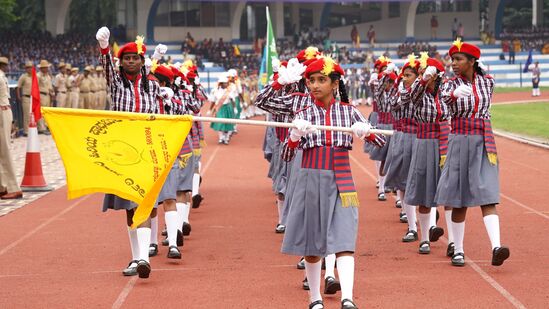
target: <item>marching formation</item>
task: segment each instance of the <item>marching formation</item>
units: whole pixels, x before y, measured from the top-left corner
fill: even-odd
[[[378,174],[378,201],[387,201],[386,193],[393,191],[397,194],[396,208],[400,209],[399,221],[408,225],[401,242],[419,242],[418,254],[431,254],[431,242],[436,242],[446,231],[437,225],[439,215],[437,207],[443,207],[449,243],[445,253],[453,266],[465,266],[464,231],[467,208],[480,207],[485,227],[491,242],[492,265],[499,266],[510,256],[509,248],[501,245],[498,214],[495,207],[499,202],[499,171],[496,147],[490,123],[490,108],[494,84],[493,78],[486,73],[480,60],[480,48],[457,39],[449,51],[456,78],[444,79],[444,66],[425,52],[418,57],[412,53],[400,71],[390,59],[381,56],[376,62],[369,83],[373,95],[373,111],[366,120],[348,99],[344,81],[344,72],[336,62],[313,46],[303,50],[292,59],[273,66],[274,73],[269,84],[260,92],[255,102],[256,106],[268,112],[268,118],[278,122],[293,122],[294,129],[267,129],[263,150],[270,163],[268,175],[272,180],[279,216],[275,231],[284,234],[282,253],[303,257],[297,265],[307,273],[302,287],[309,291],[309,309],[324,308],[320,288],[321,267],[325,267],[324,294],[334,294],[341,289],[341,309],[358,308],[353,299],[354,255],[358,223],[358,200],[349,163],[349,153],[353,140],[352,136],[340,132],[318,131],[313,125],[330,125],[350,127],[358,138],[364,141],[364,150],[375,163]],[[368,133],[372,127],[395,130],[393,135],[385,137]],[[340,280],[335,279],[335,263]]]

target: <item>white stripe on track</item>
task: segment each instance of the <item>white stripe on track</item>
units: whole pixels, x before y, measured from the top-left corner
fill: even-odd
[[[467,257],[467,265],[471,266],[471,267],[477,274],[494,288],[498,292],[506,299],[516,308],[525,309],[526,307],[516,298],[510,293],[493,278],[485,272],[474,262]],[[356,164],[368,175],[375,181],[376,177],[366,169],[366,167],[361,163],[352,155],[350,155],[351,160]],[[443,237],[440,239],[444,239],[447,245],[447,240]]]
[[[115,309],[121,308],[128,296],[132,290],[137,280],[137,276],[136,278],[135,276],[128,280],[128,281],[123,289],[118,296],[115,302],[113,303],[112,308]],[[219,145],[218,147],[217,145],[212,154],[202,169],[201,174],[204,175],[213,161],[217,154],[220,148]]]
[[[49,224],[65,214],[84,201],[90,197],[90,195],[88,195],[74,202],[68,207],[56,215],[47,220],[24,235],[1,250],[0,251],[0,256],[4,254],[11,249],[30,237]]]
[[[545,214],[544,213],[531,208],[527,206],[508,196],[502,193],[500,193],[500,196],[523,208],[529,210],[529,211],[538,215],[546,219],[549,219],[549,216]]]

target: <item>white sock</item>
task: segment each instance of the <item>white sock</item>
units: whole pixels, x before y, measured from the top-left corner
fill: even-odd
[[[354,271],[355,262],[353,256],[339,256],[337,260],[338,273],[341,286],[341,299],[348,299],[353,300]]]
[[[305,270],[309,285],[309,291],[310,303],[317,301],[322,299],[320,292],[321,263],[321,261],[314,263],[310,263],[305,260]]]
[[[151,244],[158,244],[158,216],[154,217],[151,217]]]
[[[192,195],[193,197],[199,194],[199,190],[200,176],[198,173],[194,173],[193,175],[192,188]]]
[[[465,221],[463,222],[452,222],[452,226],[454,237],[454,241],[455,247],[454,252],[457,253],[464,253],[463,245],[464,233],[465,225]]]
[[[437,209],[436,207],[432,207],[430,212],[429,223],[429,227],[436,226],[436,217]]]
[[[418,215],[419,223],[421,231],[421,241],[429,241],[430,218],[431,214],[429,213],[423,213],[419,212]]]
[[[281,224],[282,220],[283,211],[284,207],[284,201],[279,199],[277,199],[278,218],[278,224]]]
[[[218,132],[219,140],[224,141],[224,133],[221,131]]]
[[[181,229],[184,221],[184,203],[176,202],[176,206],[178,219],[178,225],[177,225],[179,229]]]
[[[325,273],[324,278],[326,278],[330,276],[335,278],[335,271],[336,255],[334,254],[330,254],[325,257]]]
[[[179,228],[178,225],[179,220],[178,219],[177,211],[166,211],[165,214],[165,218],[167,230],[167,236],[169,244],[169,246],[176,246],[177,244],[177,232]]]
[[[409,230],[413,231],[417,231],[416,214],[416,206],[410,205],[409,205],[402,200],[401,200],[403,208],[404,209],[408,219],[408,226]]]
[[[386,176],[380,176],[379,179],[379,183],[378,194],[380,193],[384,193],[385,191],[385,182]]]
[[[151,230],[150,228],[146,227],[141,227],[136,229],[137,238],[139,246],[139,260],[144,260],[148,262],[149,262],[149,258],[148,253],[150,244]]]
[[[501,246],[500,239],[500,235],[499,216],[496,214],[491,214],[493,215],[488,215],[483,217],[484,223],[493,249]]]
[[[129,226],[128,229],[128,233],[130,242],[130,246],[132,254],[132,260],[139,260],[139,243],[137,237],[137,230],[135,229],[131,229]]]
[[[454,242],[454,235],[452,225],[452,211],[451,209],[449,210],[444,210],[447,227],[448,242],[450,243]]]
[[[189,223],[190,207],[190,203],[183,203],[183,222]]]
[[[397,201],[401,201],[402,203],[402,192],[401,190],[397,190]]]
[[[536,96],[537,94],[536,90],[534,87],[532,90],[532,96]]]
[[[198,165],[198,173],[200,177],[201,168],[202,164],[199,160]]]

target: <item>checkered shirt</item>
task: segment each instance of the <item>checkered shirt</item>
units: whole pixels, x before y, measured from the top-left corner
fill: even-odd
[[[489,110],[492,98],[493,90],[495,83],[494,79],[489,75],[482,76],[475,73],[473,79],[473,83],[472,83],[461,77],[456,77],[448,80],[444,83],[440,95],[440,100],[449,107],[452,118],[471,118],[490,119],[491,117]],[[472,87],[474,93],[470,96],[465,98],[457,98],[453,96],[454,90],[461,85],[468,85]]]
[[[448,106],[443,102],[428,89],[425,82],[421,78],[417,78],[407,91],[408,95],[415,106],[415,118],[418,122],[431,123],[447,121],[449,117],[449,113]],[[401,91],[401,97],[403,96]],[[439,92],[440,94],[440,87]]]

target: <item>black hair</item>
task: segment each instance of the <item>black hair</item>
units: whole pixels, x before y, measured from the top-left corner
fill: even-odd
[[[442,83],[442,76],[441,78],[438,74],[437,76],[437,80],[436,78],[435,83],[434,89],[433,96],[437,96],[438,92],[439,89]]]
[[[475,72],[479,75],[484,76],[486,73],[479,67],[478,63],[478,59],[468,54],[465,54],[464,52],[464,54],[467,58],[470,62],[470,60],[474,60],[473,68],[474,72]]]
[[[349,103],[349,100],[346,87],[342,78],[341,79],[341,75],[338,73],[332,72],[334,73],[330,73],[329,76],[332,82],[338,80],[339,84],[339,93],[341,102],[348,103]]]
[[[142,87],[145,93],[149,93],[149,82],[148,82],[146,70],[144,65],[142,65],[140,71],[140,72],[142,76],[141,81]],[[125,72],[122,66],[123,65],[119,65],[119,70],[122,81],[125,88],[129,88],[130,87],[130,83],[127,79]],[[140,57],[144,62],[144,57],[140,55]],[[120,62],[122,62],[122,59],[120,59]]]
[[[307,88],[306,84],[306,80],[307,79],[303,78],[298,82],[298,92],[305,93]]]

